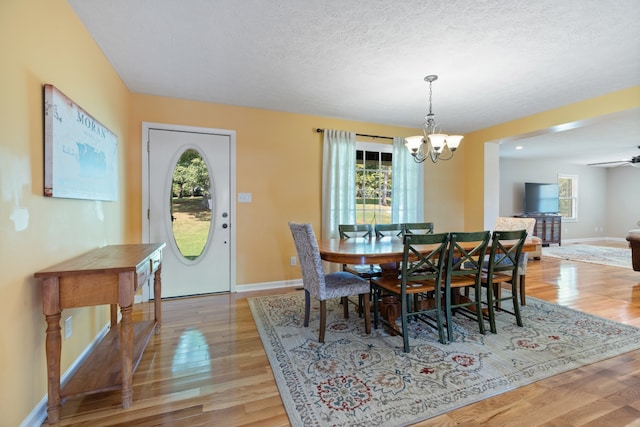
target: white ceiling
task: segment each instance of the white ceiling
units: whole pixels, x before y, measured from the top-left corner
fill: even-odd
[[[401,126],[419,127],[427,111],[428,87],[423,78],[430,73],[440,75],[433,85],[433,110],[444,133],[465,133],[640,84],[640,0],[542,0],[530,1],[476,0],[131,0],[67,0],[131,92]],[[588,140],[610,148],[606,153],[583,158],[584,162],[616,160],[638,154],[640,108],[630,114],[586,126],[583,131],[575,130],[534,137],[520,153],[537,152],[533,147],[568,145],[572,156],[589,151]]]

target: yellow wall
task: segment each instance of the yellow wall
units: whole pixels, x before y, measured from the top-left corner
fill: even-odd
[[[252,203],[236,204],[237,262],[237,285],[296,279],[300,277],[300,269],[289,265],[289,257],[296,254],[287,223],[291,220],[309,222],[313,224],[317,234],[321,234],[321,192],[322,134],[316,133],[315,128],[345,129],[359,133],[387,136],[407,136],[415,134],[418,130],[296,114],[230,106],[135,94],[132,98],[130,132],[130,141],[141,141],[142,122],[167,123],[232,130],[236,131],[236,164],[237,192],[252,192]],[[456,182],[456,165],[463,166],[463,155],[446,166],[427,164],[426,180],[435,184],[427,188],[427,197],[436,193],[441,204],[427,203],[426,216],[440,227],[463,227],[461,198],[452,192],[448,194],[440,181]],[[141,149],[132,149],[127,158],[127,169],[132,172],[128,179],[128,189],[133,196],[127,212],[131,218],[139,218],[141,210],[141,176],[139,172],[141,163]],[[458,215],[443,213],[443,206],[457,206]],[[137,236],[141,236],[139,220],[130,231]]]
[[[318,127],[350,130],[361,133],[391,136],[413,135],[417,130],[318,117],[130,94],[64,0],[3,0],[0,4],[0,226],[1,293],[3,304],[0,316],[0,426],[18,426],[46,394],[45,326],[39,283],[32,278],[34,272],[98,246],[141,241],[141,123],[145,121],[236,130],[237,134],[237,191],[253,193],[253,204],[237,204],[237,284],[245,284],[298,279],[300,269],[288,266],[289,256],[296,253],[286,224],[289,220],[310,221],[320,233],[321,135],[313,130]],[[119,136],[119,199],[116,203],[43,198],[42,193],[43,172],[42,85],[50,82]],[[639,105],[638,87],[634,89],[467,135],[453,161],[425,165],[425,218],[435,222],[437,230],[478,229],[477,206],[482,207],[482,189],[476,184],[483,171],[483,142],[542,129],[552,125]],[[66,310],[62,318],[73,315],[73,337],[63,343],[62,366],[63,373],[108,321],[106,308]]]
[[[124,167],[120,170],[119,183],[120,198],[118,202],[103,202],[48,198],[43,197],[43,103],[42,84],[49,83],[54,85],[116,134],[119,138],[119,161],[123,164],[128,149],[129,103],[128,91],[65,0],[1,0],[0,7],[0,291],[3,300],[0,315],[0,426],[18,426],[47,392],[45,349],[45,327],[39,283],[32,278],[34,272],[93,248],[107,244],[131,241],[125,230],[127,195]],[[102,308],[65,310],[63,318],[73,315],[73,335],[63,343],[62,368],[63,373],[108,321],[108,310]]]
[[[568,124],[574,124],[580,126],[581,122],[601,116],[629,109],[640,107],[640,85],[630,88],[526,117],[470,133],[465,136],[466,161],[465,166],[467,180],[484,176],[484,147],[485,143],[532,133],[550,131],[556,126]],[[464,224],[467,229],[481,229],[483,225],[484,214],[483,209],[484,192],[481,186],[468,187],[464,193]]]

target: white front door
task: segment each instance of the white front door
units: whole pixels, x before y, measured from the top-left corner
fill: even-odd
[[[162,297],[172,297],[232,291],[232,236],[232,226],[231,197],[232,191],[230,170],[233,133],[228,131],[217,132],[213,129],[190,131],[183,130],[177,126],[172,129],[163,129],[146,123],[142,131],[147,137],[148,178],[145,189],[148,193],[148,210],[146,218],[148,242],[167,242],[163,257],[162,282]],[[176,185],[174,181],[174,172],[184,152],[197,153],[203,161],[209,176],[207,183],[196,188],[199,199],[192,197],[187,193],[195,188],[185,189],[184,199],[176,197]],[[185,250],[185,245],[177,233],[174,221],[188,221],[185,214],[178,212],[176,206],[189,200],[199,200],[195,205],[202,211],[192,218],[200,231],[202,243],[195,256]],[[210,216],[210,222],[204,224],[201,217]]]

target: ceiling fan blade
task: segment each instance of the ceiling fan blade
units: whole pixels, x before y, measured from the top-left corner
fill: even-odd
[[[627,159],[616,161],[593,163],[587,164],[587,166],[593,166],[604,165],[615,164],[619,165],[626,164],[630,164],[634,166],[639,163],[640,163],[640,155],[636,155],[638,156],[634,156],[630,159]],[[640,149],[640,146],[637,147]]]
[[[588,166],[594,166],[612,164],[617,164],[628,163],[631,161],[629,160],[622,160],[618,161],[602,162],[596,163],[592,163],[586,165]]]

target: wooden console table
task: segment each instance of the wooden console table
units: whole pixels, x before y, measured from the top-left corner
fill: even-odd
[[[35,273],[33,277],[42,279],[43,312],[47,322],[46,339],[46,351],[48,382],[48,423],[53,424],[59,422],[62,397],[121,389],[123,408],[129,408],[132,402],[132,376],[151,335],[161,321],[161,271],[162,253],[165,243],[148,244],[115,245],[103,247]],[[61,391],[60,381],[61,335],[61,311],[66,308],[93,306],[111,304],[111,329],[72,376]],[[154,275],[154,320],[132,323],[132,307],[136,291]],[[101,365],[109,364],[110,354],[119,347],[119,359],[110,369]],[[119,304],[122,317],[119,329],[115,327],[117,323],[117,308]]]

